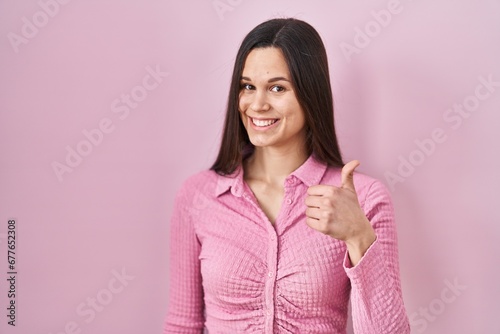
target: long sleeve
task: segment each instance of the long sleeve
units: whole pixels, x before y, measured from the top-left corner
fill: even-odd
[[[386,187],[379,181],[374,181],[371,185],[365,199],[361,204],[367,217],[374,228],[377,238],[356,266],[352,267],[347,254],[344,260],[344,268],[351,282],[351,298],[353,325],[355,334],[403,334],[410,333],[410,328],[403,302],[400,279],[396,228],[394,218],[394,213],[390,195]]]
[[[193,220],[190,214],[189,197],[184,184],[176,197],[172,214],[170,228],[170,272],[169,299],[170,301],[164,327],[164,334],[171,333],[181,333],[198,334],[203,333],[204,322],[203,307],[203,292],[200,268],[199,256],[201,247],[195,233]]]

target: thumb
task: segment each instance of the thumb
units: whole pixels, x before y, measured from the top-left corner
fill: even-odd
[[[357,160],[353,160],[344,165],[342,169],[341,176],[341,187],[347,189],[351,190],[355,192],[355,189],[353,181],[353,173],[356,167],[357,168],[360,164],[361,163]]]

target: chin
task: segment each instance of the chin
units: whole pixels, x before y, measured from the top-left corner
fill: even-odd
[[[263,141],[258,141],[250,139],[251,144],[256,147],[264,147],[268,146],[268,143],[262,142]]]

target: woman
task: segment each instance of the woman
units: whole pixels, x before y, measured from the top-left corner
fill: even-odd
[[[352,161],[344,165],[336,139],[333,116],[333,105],[326,52],[320,37],[313,27],[302,21],[294,19],[274,19],[258,25],[244,39],[236,57],[220,151],[211,169],[194,175],[184,183],[177,195],[171,222],[170,299],[164,333],[202,333],[204,327],[211,333],[345,333],[349,298],[352,305],[352,315],[355,332],[365,334],[409,333],[409,326],[403,303],[399,275],[396,231],[391,201],[387,189],[378,181],[354,171],[360,162]]]

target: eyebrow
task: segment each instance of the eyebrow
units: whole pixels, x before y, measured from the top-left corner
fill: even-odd
[[[289,82],[291,81],[284,77],[275,77],[270,79],[269,78],[268,83],[270,83],[278,81],[285,81]],[[242,75],[241,80],[252,81],[249,77],[245,77],[243,76]]]

